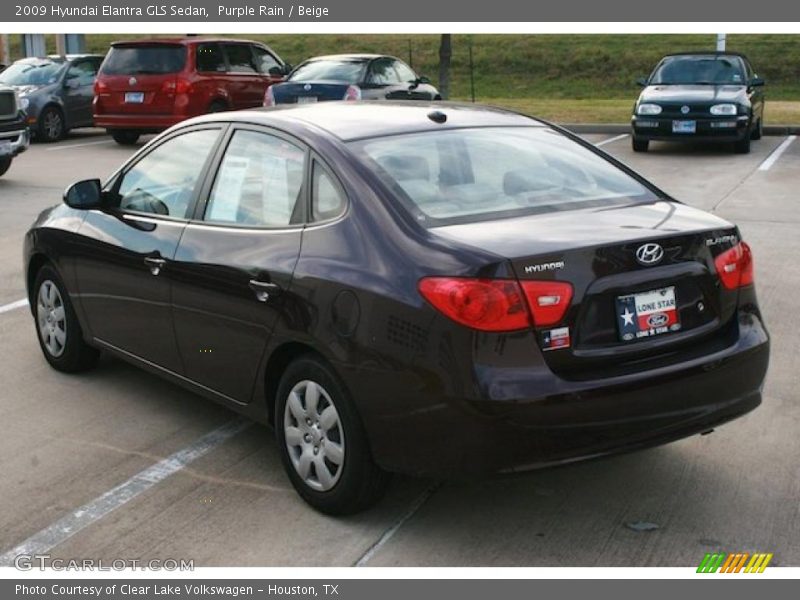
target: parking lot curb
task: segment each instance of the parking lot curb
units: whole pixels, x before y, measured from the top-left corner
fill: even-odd
[[[577,134],[606,134],[610,135],[630,133],[630,125],[621,123],[605,124],[579,123],[568,124],[561,124],[561,126]],[[800,135],[800,125],[770,125],[763,128],[763,134],[771,136]]]

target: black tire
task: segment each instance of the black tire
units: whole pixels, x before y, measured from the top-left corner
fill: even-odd
[[[33,308],[35,329],[40,346],[46,360],[55,369],[62,372],[73,373],[84,371],[94,367],[99,357],[99,351],[84,342],[83,333],[62,280],[53,267],[45,264],[37,273],[34,285],[31,291],[31,304]],[[46,341],[43,337],[40,315],[44,318],[43,311],[47,310],[40,297],[42,287],[47,283],[54,285],[57,291],[63,308],[65,341],[61,346],[60,353],[56,354],[49,349]]]
[[[141,134],[137,131],[133,130],[110,130],[110,134],[116,143],[125,146],[135,145]]]
[[[59,141],[65,136],[67,131],[64,116],[61,110],[55,106],[47,106],[40,114],[38,118],[38,123],[36,131],[36,139],[45,143],[53,143]]]
[[[330,366],[313,355],[305,355],[292,362],[287,368],[278,385],[275,414],[275,429],[279,452],[288,476],[299,495],[311,506],[321,512],[332,515],[352,514],[366,509],[376,503],[384,495],[391,477],[373,462],[366,433],[352,401],[344,385]],[[299,389],[310,381],[321,388],[319,395],[320,399],[317,410],[307,414],[319,424],[321,415],[327,407],[329,399],[337,414],[337,426],[321,434],[323,439],[314,441],[307,439],[291,449],[287,446],[285,421],[288,399],[293,389]],[[315,456],[317,452],[317,443],[322,451],[326,442],[341,443],[343,459],[337,469],[338,479],[329,490],[322,491],[315,489],[301,477],[293,461],[307,456],[310,461],[326,460],[324,451],[317,457],[311,458],[311,444]],[[316,475],[316,463],[308,472],[312,480]],[[299,425],[299,420],[289,415],[290,422]],[[323,430],[317,427],[317,434]]]
[[[12,157],[5,157],[0,159],[0,176],[3,176],[9,169],[12,163]]]
[[[750,139],[756,141],[761,139],[763,135],[763,126],[762,119],[759,119],[756,125],[753,129],[751,133]]]
[[[223,112],[228,110],[227,104],[223,101],[219,100],[215,100],[209,105],[207,113],[211,114],[212,113],[216,113]]]
[[[746,154],[750,153],[751,147],[751,135],[746,135],[743,139],[738,141],[734,143],[734,149],[737,154]]]
[[[632,148],[634,152],[647,152],[649,147],[649,140],[637,138],[634,136],[632,136]]]

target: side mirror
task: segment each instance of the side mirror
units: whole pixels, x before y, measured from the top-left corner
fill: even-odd
[[[647,87],[648,83],[647,79],[643,77],[636,79],[636,84],[641,87]]]
[[[292,71],[294,67],[290,64],[286,62],[283,66],[283,75],[287,75],[288,76]]]
[[[430,84],[431,82],[429,78],[425,76],[419,76],[417,80],[418,85],[419,84]]]
[[[274,66],[269,69],[269,75],[276,77],[284,76],[285,75],[284,68],[280,66]]]
[[[63,196],[64,203],[71,208],[83,210],[89,210],[99,208],[102,204],[102,198],[101,183],[99,179],[90,179],[77,182],[68,187]]]
[[[751,79],[751,80],[749,84],[751,87],[761,87],[765,85],[765,80],[760,77],[756,76]]]

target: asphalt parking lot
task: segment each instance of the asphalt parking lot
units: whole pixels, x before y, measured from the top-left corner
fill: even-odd
[[[694,566],[711,550],[775,553],[771,565],[800,566],[800,329],[796,323],[800,304],[800,141],[775,136],[754,143],[750,155],[736,155],[727,147],[675,146],[655,143],[648,154],[633,154],[628,136],[586,136],[679,199],[736,221],[755,254],[757,292],[773,340],[772,359],[761,408],[707,435],[632,454],[501,479],[472,483],[442,483],[397,477],[382,504],[362,515],[336,519],[315,513],[296,496],[283,472],[270,430],[259,425],[233,425],[236,434],[218,437],[197,460],[151,477],[127,503],[120,500],[137,474],[188,448],[196,450],[199,439],[236,419],[229,411],[126,364],[106,357],[93,372],[74,377],[55,372],[41,357],[29,311],[17,302],[25,296],[20,250],[24,232],[42,209],[59,201],[63,187],[78,179],[108,176],[133,150],[118,146],[100,131],[87,131],[53,145],[36,145],[16,160],[0,186],[0,555],[27,545],[61,558],[184,558],[208,566]]]

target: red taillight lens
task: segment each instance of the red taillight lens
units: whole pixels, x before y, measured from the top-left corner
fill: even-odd
[[[533,316],[534,326],[549,326],[559,323],[564,317],[570,305],[573,293],[573,289],[571,283],[556,281],[522,281],[521,285]]]
[[[94,94],[97,95],[103,94],[108,92],[109,88],[108,84],[98,79],[94,83]]]
[[[177,79],[175,85],[175,92],[178,94],[188,94],[192,92],[192,82],[188,80],[184,79]]]
[[[263,106],[268,107],[275,106],[275,102],[274,93],[270,85],[266,90],[263,102]]]
[[[420,280],[418,288],[422,296],[444,315],[459,323],[478,330],[495,332],[519,330],[530,326],[530,317],[519,284],[512,280],[494,280],[440,277],[430,277]]]
[[[717,256],[714,261],[717,272],[724,287],[729,290],[732,290],[754,284],[754,274],[752,254],[749,245],[744,242],[740,243]]]
[[[348,101],[356,101],[361,100],[362,96],[360,87],[356,85],[349,85],[343,97],[343,100]]]

